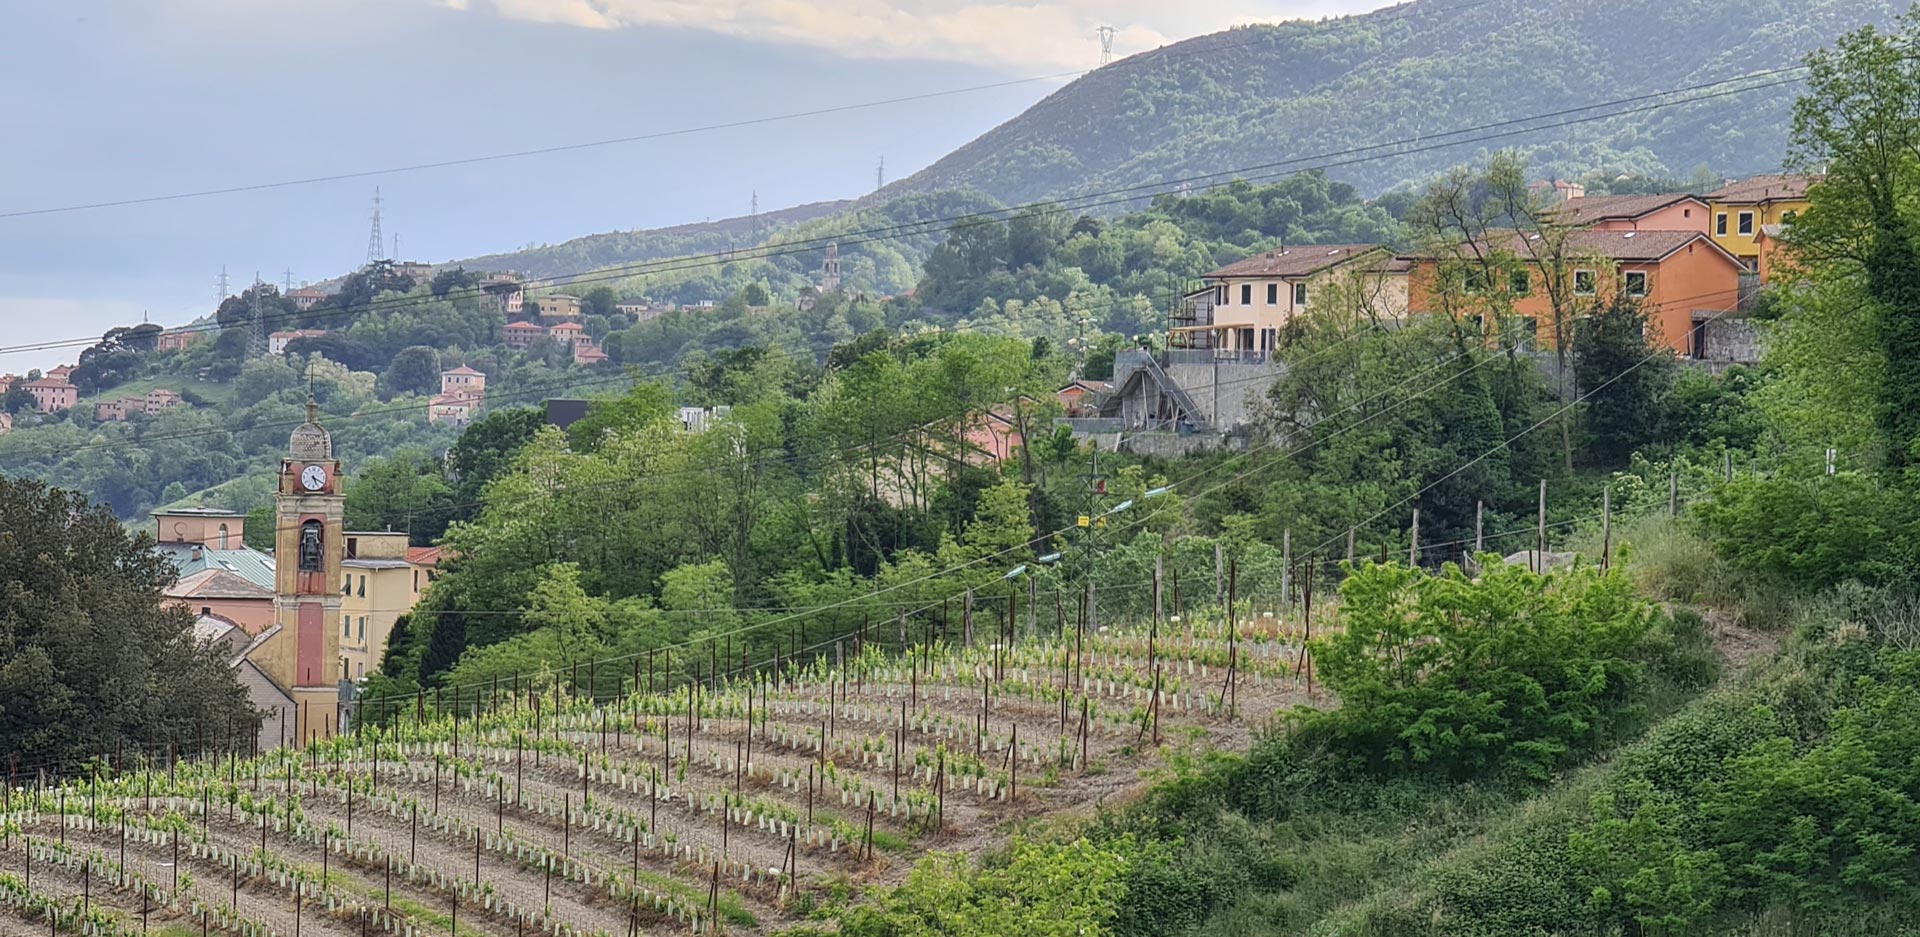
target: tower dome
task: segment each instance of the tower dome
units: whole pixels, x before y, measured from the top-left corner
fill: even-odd
[[[330,434],[317,422],[318,412],[317,404],[311,394],[307,406],[307,421],[292,432],[289,443],[289,454],[295,461],[323,461],[333,459]]]

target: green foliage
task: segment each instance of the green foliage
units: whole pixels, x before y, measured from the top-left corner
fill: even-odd
[[[380,386],[386,397],[405,395],[430,396],[439,393],[441,364],[439,354],[432,346],[416,345],[404,349],[394,355],[381,376]]]
[[[221,738],[247,722],[247,699],[219,652],[200,646],[192,634],[193,615],[182,609],[161,607],[161,590],[177,576],[169,560],[154,551],[151,535],[128,536],[111,512],[72,493],[33,482],[0,478],[0,580],[9,586],[0,592],[0,749],[24,764],[70,763],[116,750],[153,750],[182,738]]]
[[[1637,724],[1633,696],[1644,685],[1648,643],[1662,615],[1634,593],[1624,576],[1586,569],[1548,576],[1504,564],[1490,565],[1476,581],[1453,567],[1437,575],[1367,563],[1341,584],[1343,630],[1319,641],[1315,653],[1328,688],[1340,694],[1340,709],[1299,713],[1301,729],[1380,772],[1430,770],[1457,777],[1514,772],[1540,779],[1577,756],[1613,741]]]
[[[1759,578],[1812,591],[1851,579],[1866,582],[1911,581],[1914,561],[1920,557],[1920,518],[1910,494],[1865,474],[1845,473],[1833,476],[1739,479],[1725,487],[1715,499],[1695,507],[1695,515],[1716,550],[1737,569]]]
[[[1099,937],[1119,932],[1113,929],[1115,904],[1125,895],[1130,844],[1123,841],[1095,844],[1084,839],[1064,843],[1017,838],[1005,856],[974,869],[963,854],[937,854],[919,863],[903,885],[881,891],[868,903],[851,909],[839,922],[839,933],[851,937],[998,937],[1015,934],[1043,937]]]
[[[1575,324],[1573,346],[1576,387],[1585,404],[1582,422],[1586,439],[1585,458],[1600,465],[1623,465],[1632,453],[1659,440],[1663,427],[1666,398],[1673,381],[1673,355],[1655,346],[1646,313],[1638,302],[1622,292],[1595,306]]]

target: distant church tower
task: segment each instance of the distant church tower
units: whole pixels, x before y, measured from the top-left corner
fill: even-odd
[[[276,497],[276,620],[279,631],[252,658],[293,697],[297,710],[294,723],[296,744],[323,738],[338,730],[341,671],[339,637],[344,517],[344,479],[327,431],[317,423],[318,408],[310,396],[306,422],[291,433],[288,454],[281,463]]]
[[[830,242],[826,252],[819,288],[822,293],[831,292],[840,288],[842,280],[840,258],[836,242]]]

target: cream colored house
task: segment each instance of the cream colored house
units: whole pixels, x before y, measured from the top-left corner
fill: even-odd
[[[1279,347],[1281,332],[1292,320],[1340,292],[1342,304],[1357,306],[1364,303],[1376,318],[1403,319],[1407,308],[1407,264],[1393,257],[1388,247],[1372,244],[1297,246],[1264,252],[1205,274],[1206,287],[1188,295],[1172,329],[1171,346],[1178,349],[1210,350],[1223,359],[1263,361]]]

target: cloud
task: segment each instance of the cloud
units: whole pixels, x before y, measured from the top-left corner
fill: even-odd
[[[1116,27],[1114,47],[1117,56],[1142,51],[1182,38],[1250,22],[1357,12],[1386,5],[1388,0],[1006,0],[985,3],[968,0],[439,0],[440,4],[458,9],[485,7],[506,18],[596,29],[649,28],[695,29],[743,39],[814,47],[852,58],[977,62],[1021,73],[1087,67],[1098,61],[1099,43],[1094,30],[1102,24]]]

